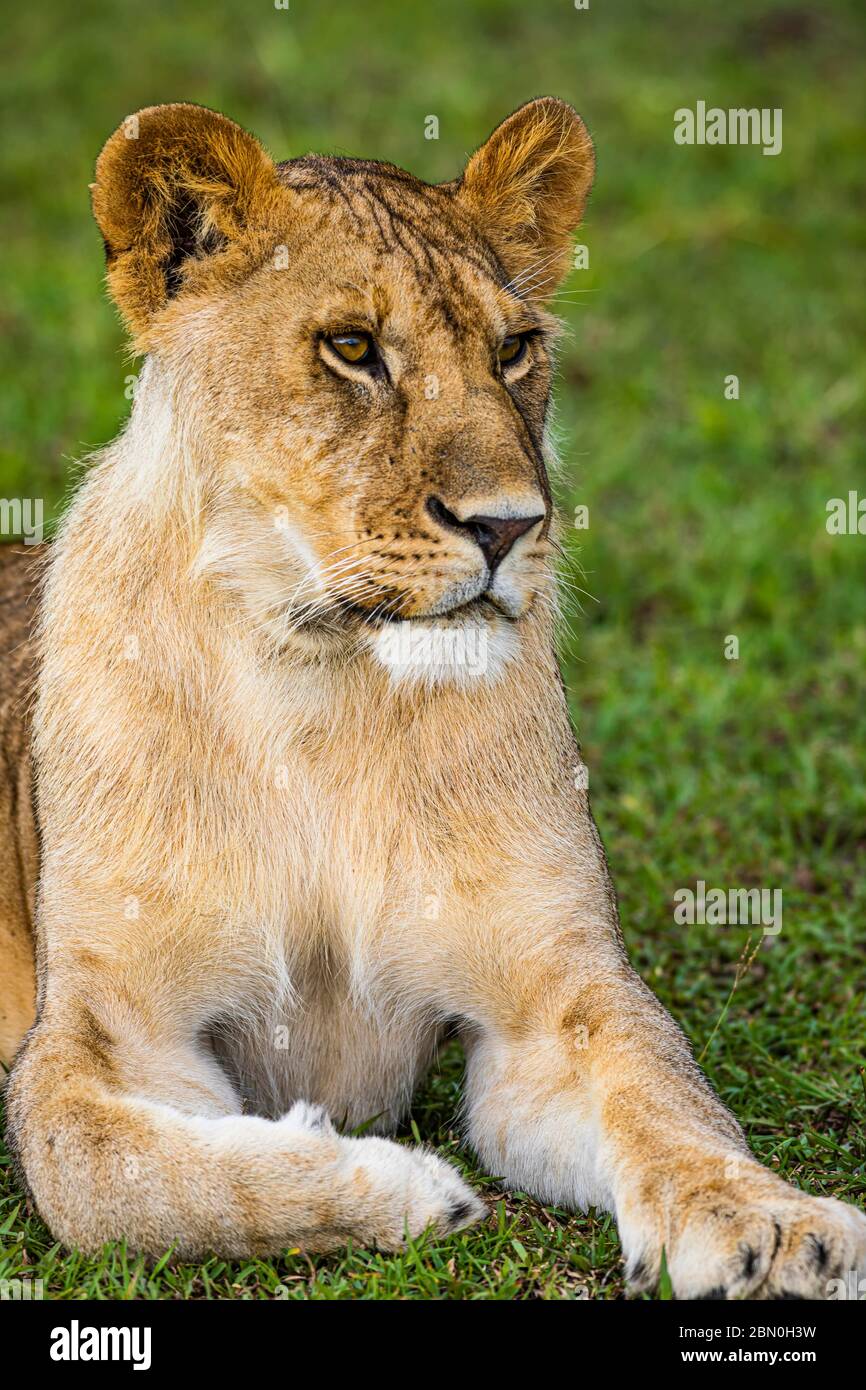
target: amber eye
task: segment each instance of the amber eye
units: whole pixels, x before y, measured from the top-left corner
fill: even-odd
[[[499,348],[498,353],[498,359],[501,365],[512,365],[521,359],[525,352],[527,339],[525,335],[515,334],[505,338]]]
[[[326,340],[335,353],[344,360],[354,365],[368,365],[376,359],[376,350],[373,340],[370,335],[361,333],[347,333],[330,337]]]

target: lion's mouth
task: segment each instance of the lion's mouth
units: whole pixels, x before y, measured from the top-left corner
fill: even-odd
[[[346,605],[344,611],[369,627],[381,627],[405,622],[446,627],[453,621],[463,626],[468,622],[488,623],[496,618],[509,618],[511,617],[486,593],[456,605],[446,610],[433,613],[404,614],[384,607],[367,610],[357,605]]]

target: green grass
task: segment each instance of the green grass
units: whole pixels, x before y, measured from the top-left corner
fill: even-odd
[[[85,1],[73,16],[55,4],[21,8],[7,20],[6,44],[19,55],[4,94],[2,372],[0,491],[42,497],[54,512],[75,475],[69,461],[112,435],[127,411],[120,331],[101,290],[100,243],[88,215],[86,188],[99,144],[128,111],[151,101],[188,98],[223,109],[255,130],[280,157],[312,148],[390,158],[431,179],[451,176],[490,127],[523,99],[547,90],[573,100],[598,141],[598,182],[584,232],[592,267],[571,277],[575,297],[558,305],[570,326],[558,396],[563,505],[588,504],[590,529],[573,535],[586,591],[565,646],[567,680],[633,959],[688,1032],[717,1089],[739,1115],[760,1158],[808,1189],[866,1203],[864,1049],[866,873],[864,536],[829,537],[824,526],[826,500],[866,485],[863,461],[865,355],[862,316],[864,101],[858,0],[814,6],[731,0],[722,7],[670,0],[573,10],[568,0],[442,0],[434,6],[292,0],[288,13],[231,0],[183,6]],[[7,1166],[0,1169],[0,1277],[41,1276],[48,1297],[615,1298],[623,1295],[618,1243],[610,1218],[547,1209],[476,1171],[454,1128],[462,1059],[452,1045],[412,1111],[418,1133],[458,1159],[491,1198],[491,1225],[392,1258],[360,1250],[321,1260],[290,1253],[277,1263],[142,1266],[115,1247],[94,1261],[63,1254],[28,1207]],[[712,885],[781,887],[784,929],[761,948],[728,1002],[748,929],[675,925],[672,894],[702,878]],[[776,159],[749,148],[681,148],[672,143],[673,109],[696,102],[784,109],[784,150]],[[423,140],[424,116],[439,115],[440,141]],[[739,375],[740,400],[723,399],[723,378]],[[739,660],[723,659],[726,635],[739,636]]]

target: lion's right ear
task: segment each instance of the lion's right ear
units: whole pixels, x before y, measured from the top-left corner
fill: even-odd
[[[92,193],[93,212],[105,243],[108,281],[112,295],[140,346],[146,342],[147,328],[154,314],[185,286],[194,284],[205,266],[219,264],[222,275],[232,279],[249,259],[250,244],[239,245],[244,234],[263,229],[270,207],[281,197],[275,165],[253,136],[221,114],[189,103],[149,107],[128,118],[108,140],[98,159]]]

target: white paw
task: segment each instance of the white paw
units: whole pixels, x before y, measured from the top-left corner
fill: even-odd
[[[342,1141],[355,1148],[347,1156],[362,1181],[369,1182],[375,1201],[377,1219],[376,1242],[386,1248],[394,1249],[404,1245],[407,1236],[414,1239],[428,1229],[439,1235],[446,1235],[484,1218],[486,1207],[452,1165],[428,1150],[404,1146],[385,1139],[371,1137]]]
[[[287,1128],[302,1131],[314,1135],[331,1134],[335,1132],[329,1116],[324,1107],[300,1100],[293,1104],[289,1111],[282,1118],[279,1124]]]

